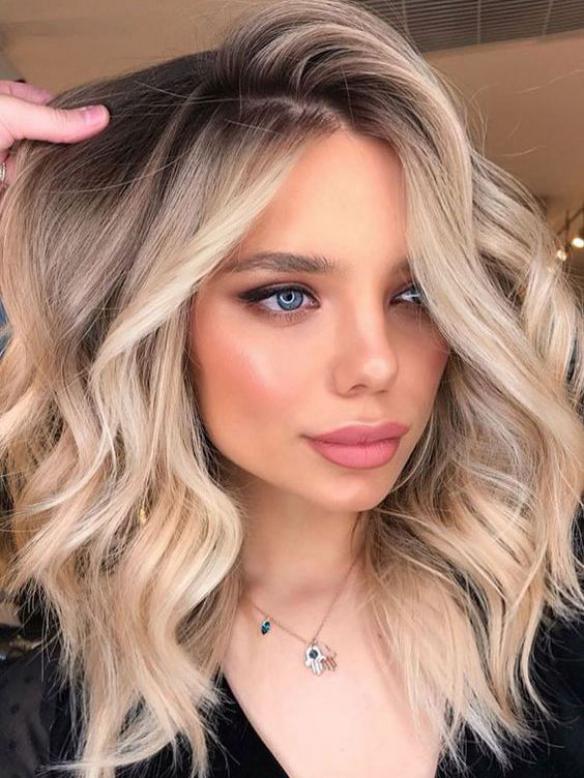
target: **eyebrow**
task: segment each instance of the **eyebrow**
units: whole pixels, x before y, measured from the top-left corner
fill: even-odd
[[[289,252],[267,251],[261,251],[243,259],[233,258],[226,263],[223,269],[232,273],[246,272],[259,269],[278,272],[291,273],[295,272],[319,274],[337,274],[341,275],[346,272],[337,261],[324,255],[305,255]],[[401,258],[393,269],[393,273],[398,274],[410,270],[410,258],[406,256]]]

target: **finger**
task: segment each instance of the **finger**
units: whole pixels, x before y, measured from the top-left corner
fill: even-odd
[[[109,112],[105,106],[90,106],[79,109],[59,109],[27,102],[16,97],[0,94],[0,161],[6,162],[6,175],[5,182],[8,186],[15,178],[14,162],[8,154],[8,151],[15,141],[26,138],[59,142],[72,143],[90,137],[103,129],[109,122]]]
[[[55,97],[55,95],[43,88],[24,82],[22,82],[0,79],[0,94],[4,94],[26,100],[35,103],[42,104],[47,102]]]
[[[109,113],[105,106],[93,106],[80,109],[62,109],[31,103],[11,96],[0,94],[0,153],[8,150],[14,142],[25,138],[31,139],[70,143],[83,139],[103,129],[109,120]]]

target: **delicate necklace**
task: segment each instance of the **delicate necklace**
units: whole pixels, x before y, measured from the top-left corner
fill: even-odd
[[[304,665],[316,675],[321,675],[325,669],[336,670],[337,664],[335,659],[337,652],[332,650],[326,643],[318,641],[318,636],[335,603],[343,590],[347,580],[358,558],[356,557],[344,578],[339,589],[336,594],[313,638],[309,641],[283,625],[278,621],[268,615],[266,611],[257,605],[247,594],[243,595],[252,605],[258,611],[264,616],[260,624],[260,631],[262,635],[268,634],[273,623],[289,634],[301,641],[305,647],[304,656]]]

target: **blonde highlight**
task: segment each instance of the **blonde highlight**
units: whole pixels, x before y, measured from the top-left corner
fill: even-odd
[[[71,704],[81,732],[75,762],[52,766],[88,778],[113,778],[115,768],[153,757],[170,745],[177,760],[182,743],[191,752],[191,776],[209,776],[209,738],[217,745],[213,722],[222,700],[215,683],[241,591],[240,554],[245,535],[242,505],[225,480],[222,459],[205,434],[186,346],[190,307],[200,285],[222,265],[311,141],[343,127],[388,141],[399,154],[407,181],[409,244],[414,275],[425,291],[432,317],[452,349],[429,424],[391,493],[367,517],[365,551],[367,602],[380,633],[401,664],[413,709],[430,717],[442,736],[443,754],[463,771],[459,734],[466,725],[504,766],[514,743],[534,737],[528,723],[528,701],[550,716],[532,679],[531,657],[539,629],[556,618],[571,622],[584,613],[583,570],[573,545],[584,488],[584,426],[580,414],[584,392],[583,321],[577,298],[556,258],[557,242],[532,194],[473,147],[455,91],[393,28],[349,0],[280,0],[234,24],[217,50],[71,89],[52,102],[63,107],[103,102],[111,109],[111,123],[102,134],[72,145],[23,140],[16,151],[17,178],[3,196],[0,214],[0,282],[9,338],[0,366],[0,454],[10,508],[4,512],[0,549],[3,587],[15,597],[25,588],[41,591],[57,622],[62,646],[62,678],[80,691]]]

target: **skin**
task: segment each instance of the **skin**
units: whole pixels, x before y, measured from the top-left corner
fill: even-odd
[[[238,247],[235,258],[239,264],[256,251],[291,251],[304,254],[323,254],[339,262],[344,272],[325,276],[257,270],[232,273],[223,270],[206,279],[192,300],[189,346],[193,378],[207,434],[225,460],[228,479],[245,505],[246,535],[241,556],[245,595],[238,607],[222,669],[252,725],[286,771],[295,778],[332,774],[341,778],[433,778],[436,768],[440,739],[427,720],[418,738],[400,670],[379,638],[360,598],[361,566],[355,565],[322,629],[321,639],[337,652],[338,669],[317,679],[303,665],[305,644],[276,626],[264,637],[258,627],[262,617],[247,597],[307,642],[316,632],[361,546],[363,521],[351,546],[350,537],[354,524],[389,493],[428,423],[450,350],[426,311],[418,306],[408,276],[394,271],[406,253],[406,201],[401,163],[389,145],[342,129],[308,147],[276,195]],[[302,436],[320,434],[350,423],[394,420],[411,425],[393,458],[383,466],[352,470],[324,459]],[[239,297],[250,290],[269,285],[302,285],[307,295],[284,291],[249,307]],[[300,309],[294,319],[269,317],[264,311],[282,311]]]
[[[411,299],[411,277],[394,269],[407,253],[405,192],[401,162],[389,145],[342,129],[310,146],[236,251],[238,264],[257,251],[273,250],[323,254],[338,261],[343,272],[326,276],[256,270],[234,273],[223,271],[206,280],[193,298],[189,345],[194,380],[207,433],[229,464],[230,475],[247,507],[247,535],[243,552],[244,577],[251,596],[282,610],[314,600],[320,613],[348,569],[359,547],[359,533],[352,548],[349,535],[360,513],[378,504],[391,489],[427,424],[448,356],[448,346],[425,310]],[[320,434],[350,423],[396,420],[411,426],[394,457],[382,467],[352,470],[324,459],[302,436]],[[283,292],[249,307],[238,296],[254,288],[274,284],[301,284],[310,294]],[[280,315],[291,308],[298,310],[295,320],[267,316],[266,310]]]

